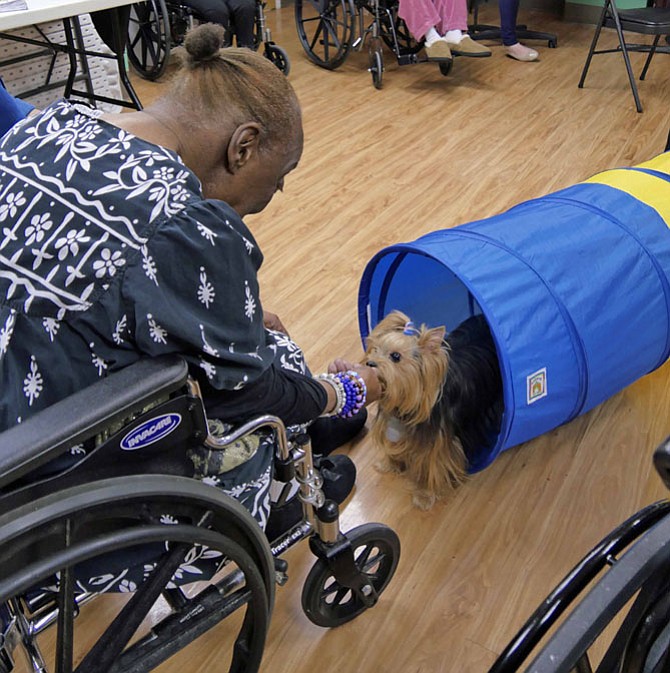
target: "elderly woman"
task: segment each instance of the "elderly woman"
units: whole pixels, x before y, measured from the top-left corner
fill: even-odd
[[[183,356],[202,388],[209,417],[234,424],[265,412],[280,416],[287,425],[307,424],[327,414],[314,425],[340,433],[339,440],[347,439],[365,423],[364,400],[353,401],[343,394],[344,385],[359,390],[369,403],[378,397],[379,388],[374,369],[337,360],[329,373],[313,379],[306,368],[299,348],[289,339],[277,317],[263,313],[256,274],[264,257],[242,217],[263,210],[301,159],[303,139],[299,102],[288,80],[268,60],[247,49],[222,49],[224,28],[206,23],[186,36],[183,66],[165,97],[140,112],[107,115],[61,100],[7,133],[0,146],[0,431],[103,377],[144,357],[176,352]],[[267,520],[273,449],[260,442],[247,461],[208,476],[208,481],[239,498],[265,527]],[[341,502],[352,488],[356,469],[345,456],[335,456],[323,465],[326,494]],[[297,498],[273,523],[272,536],[301,518]]]

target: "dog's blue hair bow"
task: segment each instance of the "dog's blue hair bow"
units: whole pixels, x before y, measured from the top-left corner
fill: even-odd
[[[412,321],[408,321],[405,325],[403,330],[403,334],[406,335],[411,336],[417,333],[418,330],[415,327],[413,322]]]

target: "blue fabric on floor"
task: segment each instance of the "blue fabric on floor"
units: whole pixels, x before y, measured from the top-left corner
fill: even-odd
[[[4,83],[0,82],[0,136],[3,135],[19,121],[23,119],[34,109],[33,105],[14,96],[5,88]]]

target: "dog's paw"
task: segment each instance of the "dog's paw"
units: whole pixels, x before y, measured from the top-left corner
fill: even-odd
[[[430,510],[433,506],[437,499],[435,495],[427,491],[414,491],[412,501],[416,507],[425,511]]]

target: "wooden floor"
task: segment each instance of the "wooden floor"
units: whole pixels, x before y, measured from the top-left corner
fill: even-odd
[[[313,371],[321,371],[336,355],[356,359],[362,355],[357,322],[357,287],[366,262],[381,248],[435,230],[495,214],[521,201],[563,188],[605,169],[642,162],[663,151],[670,124],[670,83],[663,55],[657,56],[647,80],[639,85],[645,113],[636,113],[620,55],[597,56],[583,91],[576,87],[594,28],[565,22],[546,14],[525,11],[520,18],[534,27],[558,33],[558,49],[538,45],[541,58],[536,64],[512,61],[497,44],[490,59],[458,58],[448,78],[430,63],[399,67],[387,51],[383,90],[374,89],[367,69],[367,52],[352,53],[343,66],[331,73],[308,62],[297,39],[291,7],[267,13],[274,40],[288,52],[292,66],[290,77],[303,105],[306,148],[300,165],[266,211],[248,220],[266,255],[261,281],[264,306],[278,313],[305,351]],[[348,673],[483,673],[550,589],[603,535],[642,506],[666,496],[651,463],[653,448],[670,433],[668,364],[574,422],[502,454],[490,468],[478,474],[451,499],[426,512],[415,509],[403,479],[373,469],[379,451],[365,435],[346,450],[358,467],[357,489],[341,515],[344,530],[366,522],[383,522],[397,531],[403,546],[397,574],[376,608],[334,631],[313,626],[301,611],[300,590],[313,559],[305,543],[288,553],[290,581],[278,594],[262,671],[266,673],[327,672]],[[218,640],[211,639],[160,671],[198,673],[216,670]],[[146,103],[161,91],[161,84],[137,82],[139,95]],[[486,5],[481,19],[497,19]],[[637,73],[643,63],[634,57]]]

